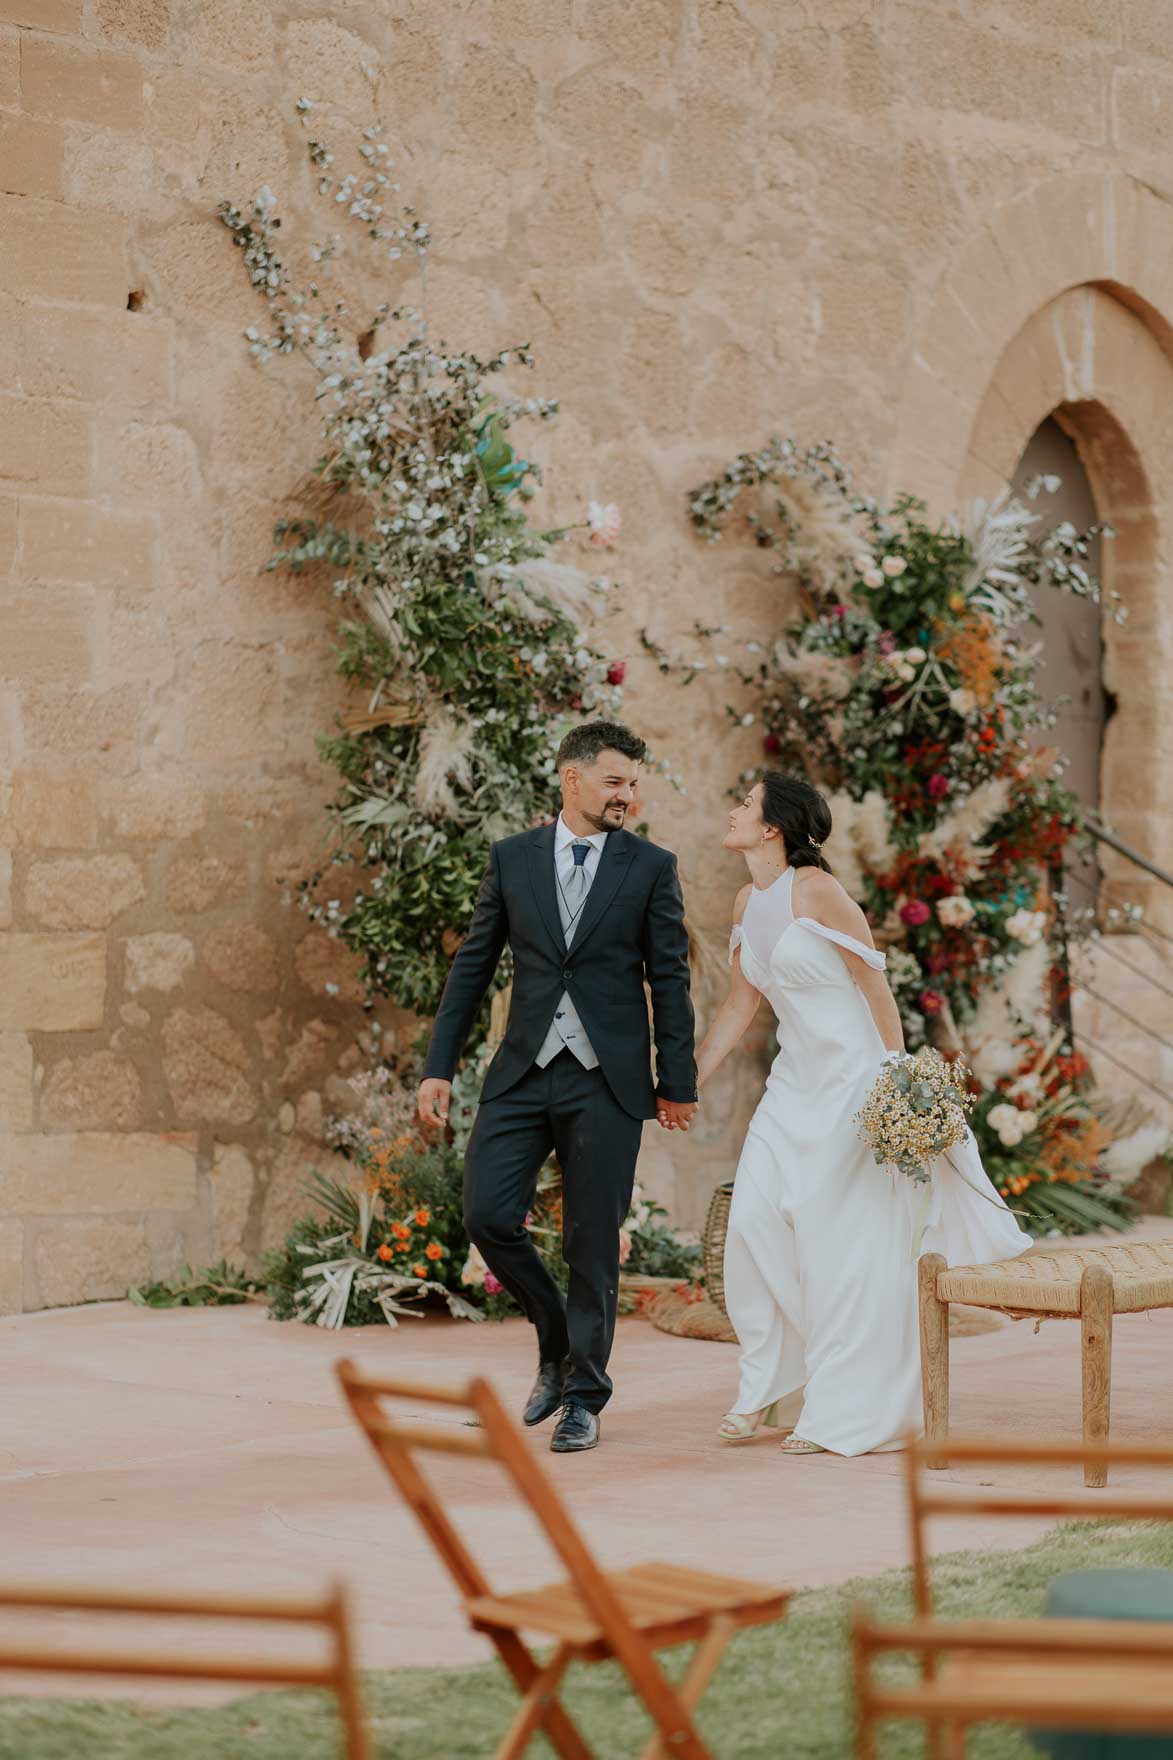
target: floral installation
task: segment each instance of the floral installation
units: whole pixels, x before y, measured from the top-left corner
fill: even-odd
[[[472,908],[491,841],[541,821],[555,803],[555,752],[563,731],[578,717],[620,710],[624,665],[595,650],[582,632],[607,601],[609,582],[553,554],[572,529],[532,526],[524,511],[541,473],[513,444],[518,423],[552,419],[557,402],[504,389],[533,365],[524,346],[478,355],[431,338],[425,311],[391,299],[356,313],[332,292],[339,264],[349,269],[343,239],[335,233],[309,247],[309,280],[297,287],[273,192],[264,188],[248,209],[224,202],[218,210],[266,313],[266,324],[245,333],[259,366],[296,355],[321,413],[321,445],[301,515],[278,523],[270,569],[315,570],[339,606],[338,669],[353,691],[353,708],[318,746],[340,777],[334,812],[336,846],[328,869],[300,889],[304,909],[361,957],[367,991],[425,1015],[433,1012]],[[320,195],[371,257],[378,280],[393,293],[407,271],[423,274],[432,234],[412,207],[392,215],[393,166],[379,127],[364,131],[355,171],[341,174],[329,149],[312,135],[311,102],[297,105]],[[622,526],[617,506],[591,502],[580,525],[593,547],[610,550]]]
[[[741,457],[690,496],[689,514],[696,532],[713,543],[738,526],[773,557],[775,572],[797,583],[797,609],[775,642],[748,641],[734,671],[753,696],[728,711],[738,726],[760,728],[765,764],[806,773],[827,795],[835,827],[824,854],[848,891],[864,905],[882,948],[910,1050],[932,1042],[948,1055],[964,1054],[989,1093],[974,1109],[973,1127],[995,1183],[1006,1197],[1042,1126],[1023,1132],[1011,1174],[998,1125],[1014,1134],[1004,1113],[988,1114],[1006,1099],[993,1085],[1018,1064],[1020,1035],[1038,1028],[1039,1006],[1056,994],[1058,936],[1092,932],[1048,885],[1070,843],[1082,833],[1080,805],[1064,781],[1064,761],[1046,740],[1056,714],[1039,696],[1032,596],[1044,585],[1100,601],[1100,588],[1087,567],[1091,537],[1066,523],[1036,538],[1034,501],[1060,486],[1052,477],[1030,484],[1025,499],[973,504],[965,519],[932,525],[921,503],[903,494],[887,507],[857,493],[833,446],[780,439]],[[1128,1208],[1117,1181],[1106,1182],[1085,1154],[1073,1162],[1044,1161],[1042,1176],[1021,1189],[1023,1205],[1044,1229],[1121,1225]],[[1103,595],[1106,612],[1118,621],[1126,614],[1115,595]],[[706,661],[672,661],[690,678]],[[1102,1127],[1095,1143],[1106,1152],[1110,1133]]]

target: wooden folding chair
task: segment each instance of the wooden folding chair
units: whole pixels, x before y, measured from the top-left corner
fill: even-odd
[[[951,1483],[949,1489],[926,1489],[925,1470],[945,1465],[999,1463],[1073,1465],[1173,1465],[1173,1445],[1101,1445],[964,1441],[937,1437],[911,1442],[904,1456],[916,1616],[908,1622],[877,1624],[862,1605],[853,1610],[852,1629],[858,1760],[874,1760],[877,1725],[892,1719],[915,1719],[928,1724],[933,1760],[964,1760],[966,1731],[975,1724],[994,1722],[1062,1728],[1169,1732],[1173,1752],[1173,1623],[1073,1618],[942,1620],[934,1616],[925,1532],[929,1518],[949,1514],[1173,1520],[1173,1491],[1162,1497],[1097,1491],[1093,1498],[1073,1493],[1040,1496]],[[873,1672],[878,1655],[894,1651],[913,1652],[920,1660],[920,1678],[904,1685],[879,1684]]]
[[[416,1515],[457,1584],[471,1627],[489,1637],[522,1696],[519,1709],[497,1752],[497,1760],[517,1760],[540,1728],[563,1760],[591,1760],[592,1752],[556,1695],[570,1661],[618,1660],[657,1727],[642,1760],[712,1760],[692,1717],[731,1637],[738,1630],[782,1619],[790,1592],[670,1564],[646,1563],[617,1572],[603,1572],[510,1417],[486,1381],[475,1379],[459,1391],[370,1378],[343,1361],[336,1370],[351,1408],[393,1481]],[[497,1460],[551,1543],[567,1573],[566,1579],[539,1589],[497,1594],[468,1550],[414,1456],[418,1449]],[[479,1430],[399,1422],[386,1412],[387,1398],[473,1413]],[[681,1685],[672,1685],[659,1666],[656,1652],[689,1641],[698,1645]],[[527,1646],[522,1633],[538,1633],[556,1641],[553,1655],[543,1665]]]
[[[321,1628],[329,1640],[329,1654],[322,1662],[251,1659],[236,1651],[219,1655],[151,1654],[123,1639],[123,1647],[76,1648],[59,1642],[17,1642],[0,1635],[0,1670],[154,1678],[193,1679],[327,1689],[337,1697],[347,1760],[372,1760],[354,1667],[352,1642],[343,1589],[337,1585],[321,1599],[300,1601],[254,1597],[242,1598],[0,1585],[0,1609],[160,1616]]]

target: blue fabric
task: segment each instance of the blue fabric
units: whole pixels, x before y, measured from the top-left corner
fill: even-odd
[[[1118,1568],[1069,1572],[1051,1581],[1044,1613],[1049,1617],[1142,1620],[1173,1620],[1173,1570],[1151,1568]],[[1035,1730],[1028,1732],[1033,1747],[1053,1760],[1168,1760],[1173,1753],[1173,1733],[1152,1733]]]
[[[591,848],[590,843],[576,842],[571,845],[575,866],[580,869],[585,863]]]

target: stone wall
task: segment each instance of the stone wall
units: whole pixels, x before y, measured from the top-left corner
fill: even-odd
[[[941,508],[1010,476],[1034,426],[1055,407],[1075,434],[1103,511],[1122,525],[1117,578],[1139,619],[1108,660],[1124,710],[1104,771],[1128,836],[1166,864],[1173,855],[1172,781],[1154,771],[1170,688],[1168,299],[1173,257],[1167,146],[1173,118],[1173,69],[1162,0],[973,0],[930,7],[894,0],[647,0],[638,7],[596,0],[0,0],[0,554],[6,577],[0,685],[0,1312],[112,1295],[181,1261],[255,1254],[286,1227],[337,1076],[360,1060],[358,990],[337,947],[281,899],[316,859],[329,783],[312,744],[340,701],[331,663],[331,603],[319,584],[257,573],[316,447],[313,412],[295,368],[252,366],[239,335],[257,311],[214,205],[270,185],[293,220],[322,231],[293,103],[311,97],[316,128],[341,149],[376,114],[390,126],[403,183],[438,235],[426,293],[435,330],[477,350],[528,339],[539,360],[532,388],[564,399],[562,420],[533,441],[549,479],[538,517],[578,518],[588,496],[622,504],[624,606],[602,638],[630,667],[630,716],[690,779],[687,799],[654,789],[653,834],[680,849],[693,921],[718,939],[740,874],[719,848],[725,787],[756,754],[754,733],[728,733],[722,683],[699,681],[683,699],[639,655],[637,628],[681,642],[698,614],[762,636],[785,616],[777,586],[752,551],[699,549],[684,520],[684,492],[733,453],[777,431],[835,439],[869,486],[919,489]],[[687,1141],[649,1139],[648,1175],[683,1220],[696,1221],[729,1160],[762,1066],[752,1055],[728,1071]]]

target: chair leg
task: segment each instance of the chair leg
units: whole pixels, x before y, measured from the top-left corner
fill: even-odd
[[[543,1707],[540,1724],[548,1740],[561,1760],[595,1760],[594,1754],[579,1733],[562,1704],[556,1698]],[[527,1694],[542,1671],[524,1643],[512,1633],[497,1632],[492,1639],[504,1665],[520,1691]]]
[[[698,1644],[678,1691],[679,1699],[689,1713],[694,1710],[717,1668],[727,1646],[737,1629],[735,1622],[727,1616],[718,1615],[712,1620],[704,1637]],[[666,1760],[666,1752],[661,1732],[657,1732],[641,1756],[641,1760]]]
[[[1090,1265],[1084,1268],[1081,1279],[1081,1350],[1083,1439],[1085,1443],[1107,1444],[1110,1432],[1111,1364],[1113,1321],[1113,1282],[1111,1273],[1104,1266]],[[1104,1487],[1108,1482],[1107,1464],[1087,1462],[1084,1471],[1085,1487]]]
[[[572,1653],[568,1645],[560,1645],[545,1668],[536,1674],[528,1690],[523,1696],[513,1721],[497,1751],[496,1760],[520,1760],[534,1735],[547,1717],[557,1688],[571,1660]]]
[[[946,1269],[946,1261],[941,1254],[926,1254],[918,1261],[918,1284],[924,1425],[926,1442],[945,1442],[949,1429],[949,1303],[941,1300],[937,1292],[939,1275]],[[949,1464],[944,1458],[925,1458],[926,1468],[941,1470]]]

